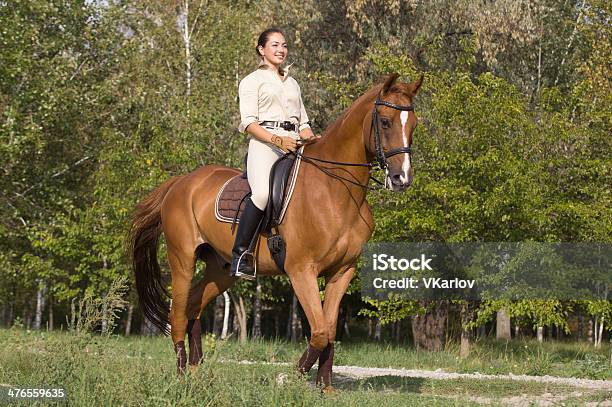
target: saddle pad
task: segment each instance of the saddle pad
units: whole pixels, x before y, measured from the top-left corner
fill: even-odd
[[[222,222],[233,223],[235,218],[237,224],[245,205],[243,198],[251,192],[247,179],[242,173],[231,178],[222,186],[217,195],[215,203],[215,215],[217,219]],[[298,156],[292,169],[287,182],[287,192],[284,199],[278,221],[279,225],[282,221],[293,192],[302,158]],[[236,212],[240,203],[239,215],[236,217]]]
[[[222,187],[216,198],[215,207],[215,214],[217,219],[224,222],[233,222],[239,204],[241,204],[238,218],[240,215],[245,205],[243,198],[252,191],[251,190],[247,178],[244,177],[244,174],[239,174],[229,179]]]

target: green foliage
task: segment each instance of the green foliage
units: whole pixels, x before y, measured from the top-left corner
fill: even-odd
[[[573,308],[572,303],[564,303],[558,300],[550,299],[548,300],[521,300],[517,301],[499,300],[491,300],[483,301],[477,312],[475,320],[468,324],[469,328],[481,325],[492,320],[496,312],[501,309],[505,310],[511,318],[525,318],[531,322],[533,328],[548,326],[556,326],[563,329],[566,333],[570,333],[567,321],[567,315]]]
[[[186,173],[206,163],[240,166],[247,144],[238,131],[237,81],[255,67],[254,36],[267,26],[282,23],[289,41],[292,73],[298,79],[315,130],[320,131],[375,82],[390,72],[398,72],[406,82],[425,72],[425,82],[415,101],[420,122],[414,135],[415,184],[402,195],[378,190],[368,198],[376,216],[376,241],[480,241],[609,242],[612,231],[610,161],[611,141],[610,5],[604,0],[559,2],[539,0],[525,8],[525,2],[415,2],[401,6],[394,0],[340,2],[306,0],[299,4],[267,1],[183,2],[171,5],[160,1],[87,2],[63,0],[0,3],[0,155],[4,163],[0,184],[0,303],[25,316],[34,306],[35,292],[45,283],[56,306],[65,311],[75,296],[101,300],[117,279],[129,275],[123,244],[131,208],[148,192],[172,175]],[[566,317],[575,305],[552,301],[483,301],[471,326],[488,322],[502,305],[512,316],[530,324],[567,326]],[[348,302],[354,310],[365,306],[361,315],[380,318],[386,324],[418,313],[419,307],[412,301],[361,302],[358,275],[349,288]],[[262,279],[262,301],[280,311],[292,292],[286,279]],[[602,319],[610,330],[609,287],[602,287],[601,301],[578,303],[588,314]],[[251,300],[255,285],[243,283],[234,291]],[[185,21],[189,30],[189,55],[184,34]]]
[[[365,298],[363,300],[365,304],[374,308],[364,308],[359,311],[359,314],[371,318],[377,318],[383,326],[384,325],[399,321],[422,311],[422,308],[417,301],[408,301],[400,299],[395,296],[390,295],[390,298],[386,300],[380,300]]]
[[[112,282],[108,290],[103,297],[97,297],[94,290],[87,290],[84,296],[80,299],[74,298],[71,304],[71,313],[68,329],[77,333],[86,335],[94,332],[100,326],[102,326],[102,334],[109,335],[113,333],[120,311],[125,308],[127,302],[123,299],[127,289],[126,278],[118,278]]]
[[[600,323],[603,323],[605,328],[609,331],[612,331],[612,325],[611,321],[612,317],[612,302],[609,300],[595,300],[591,301],[582,301],[578,303],[584,308],[588,315],[599,318]]]

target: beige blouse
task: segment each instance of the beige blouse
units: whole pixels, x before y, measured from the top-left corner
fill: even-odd
[[[245,132],[248,125],[254,122],[271,121],[289,121],[295,124],[299,124],[299,131],[309,127],[307,115],[302,101],[300,88],[296,80],[288,75],[288,67],[284,69],[285,74],[282,80],[273,69],[260,62],[258,69],[243,78],[239,85],[239,101],[241,120],[238,128],[240,132]]]

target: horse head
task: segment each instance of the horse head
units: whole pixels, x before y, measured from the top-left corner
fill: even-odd
[[[396,83],[397,73],[389,75],[377,94],[372,112],[368,148],[370,154],[374,156],[380,166],[385,172],[385,186],[393,191],[403,191],[411,185],[413,178],[412,155],[412,139],[414,130],[417,124],[417,118],[414,112],[413,100],[423,81],[423,75],[416,81],[411,83]]]

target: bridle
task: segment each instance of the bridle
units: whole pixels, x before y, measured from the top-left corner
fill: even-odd
[[[387,172],[388,166],[387,159],[398,154],[407,153],[411,159],[412,153],[412,138],[410,138],[410,145],[406,147],[399,147],[386,152],[384,152],[382,145],[379,124],[377,107],[382,105],[401,111],[414,111],[414,104],[406,105],[399,105],[386,101],[380,99],[380,93],[379,93],[374,103],[374,107],[372,113],[372,124],[370,132],[370,139],[373,131],[374,133],[374,141],[376,158],[379,168]]]
[[[388,163],[387,159],[398,154],[409,154],[410,160],[412,157],[412,138],[410,138],[410,145],[406,147],[399,147],[385,152],[382,146],[381,134],[379,126],[378,106],[385,106],[402,111],[414,111],[414,105],[399,105],[380,99],[380,91],[377,95],[372,112],[372,120],[369,140],[371,140],[373,134],[374,140],[375,159],[379,169],[385,170],[385,183],[378,180],[371,175],[375,167],[373,163],[351,163],[327,160],[306,156],[297,151],[286,153],[292,154],[313,165],[320,170],[333,178],[340,179],[361,187],[365,189],[369,188],[369,183],[365,185],[333,173],[326,168],[319,166],[315,162],[319,162],[338,165],[370,168],[370,174],[369,178],[382,186],[387,186]]]

